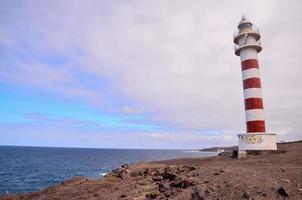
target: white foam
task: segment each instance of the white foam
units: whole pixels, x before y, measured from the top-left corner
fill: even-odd
[[[196,150],[188,150],[184,151],[181,152],[185,153],[200,153],[200,151]]]
[[[98,175],[104,176],[108,174],[107,172],[103,173],[101,173]]]

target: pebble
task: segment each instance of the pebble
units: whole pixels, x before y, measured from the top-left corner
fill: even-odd
[[[285,189],[281,186],[281,187],[278,188],[277,191],[281,196],[288,197],[289,196]]]
[[[146,198],[150,199],[154,199],[157,198],[158,194],[154,192],[153,192],[146,194]]]
[[[242,196],[242,197],[244,200],[248,200],[250,197],[247,192],[244,192]]]
[[[292,182],[288,179],[282,179],[282,182],[289,183],[290,183]]]

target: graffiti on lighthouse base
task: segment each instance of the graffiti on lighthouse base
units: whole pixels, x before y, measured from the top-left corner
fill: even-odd
[[[243,135],[245,136],[241,136],[243,141],[246,143],[244,144],[259,144],[263,142],[263,140],[262,136],[258,135]]]

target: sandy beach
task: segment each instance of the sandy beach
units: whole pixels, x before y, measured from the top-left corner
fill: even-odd
[[[4,196],[0,199],[26,199],[30,200],[55,199],[107,199],[173,199],[244,199],[302,199],[302,141],[292,143],[278,144],[278,149],[287,151],[288,153],[252,156],[244,160],[239,160],[225,156],[206,158],[202,158],[180,159],[140,163],[129,165],[124,165],[119,168],[114,170],[103,177],[96,180],[89,180],[84,177],[77,177],[67,180],[62,183],[37,192]]]

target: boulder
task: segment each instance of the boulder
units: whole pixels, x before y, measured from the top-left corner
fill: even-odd
[[[193,188],[192,186],[191,195],[191,199],[194,200],[204,200],[205,198],[205,192],[204,188],[203,188],[200,186],[194,186]]]
[[[196,185],[196,184],[193,180],[187,179],[178,179],[170,183],[170,186],[172,187],[179,188],[183,188],[181,189],[187,188],[187,187]]]
[[[173,173],[168,172],[164,172],[162,175],[163,178],[165,179],[169,179],[171,181],[176,179],[177,175]]]
[[[161,183],[158,185],[159,191],[160,192],[162,193],[168,191],[169,189],[169,184],[167,183]]]

